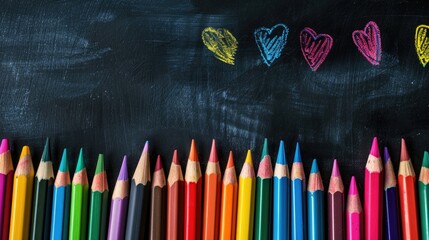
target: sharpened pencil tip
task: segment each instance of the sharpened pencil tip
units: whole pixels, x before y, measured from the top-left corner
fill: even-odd
[[[81,148],[80,151],[77,164],[75,172],[78,172],[84,169],[85,167],[84,159],[83,154],[83,148]]]
[[[247,152],[247,153],[246,157],[245,162],[248,163],[253,166],[253,163],[252,156],[250,148]]]
[[[317,173],[319,172],[318,163],[317,165],[317,161],[315,158],[312,163],[312,165],[310,173]]]
[[[268,140],[266,137],[264,140],[261,156],[261,160],[267,155],[269,155],[268,148]]]
[[[302,162],[301,156],[299,143],[297,141],[296,147],[294,159],[294,162]]]
[[[127,161],[127,156],[125,155],[122,162],[121,168],[119,173],[118,180],[128,180],[128,176]]]
[[[228,163],[227,164],[227,168],[235,167],[234,166],[233,153],[231,150],[229,153]]]
[[[335,159],[333,163],[332,173],[331,175],[335,177],[340,177],[340,172],[337,160]]]
[[[286,154],[284,143],[282,139],[280,142],[277,158],[276,163],[283,165],[286,165],[287,163]]]
[[[42,161],[46,162],[51,161],[50,154],[50,142],[49,138],[47,138],[45,144],[41,159]]]
[[[95,174],[97,174],[101,173],[105,171],[104,166],[104,156],[103,154],[99,154],[98,157],[96,168]]]
[[[59,170],[62,172],[69,172],[68,162],[67,157],[67,150],[68,149],[64,148],[61,161],[60,163]]]
[[[212,143],[211,150],[209,160],[207,161],[212,162],[218,162],[218,157],[217,153],[216,142],[214,138],[212,141]]]
[[[377,137],[374,137],[371,148],[370,153],[373,156],[377,158],[380,158],[380,156],[378,142]]]
[[[422,166],[427,167],[425,168],[429,168],[429,153],[426,151],[424,151],[423,160]]]
[[[9,144],[7,139],[2,139],[2,141],[0,147],[0,154],[2,154],[8,151],[9,149]]]
[[[390,155],[387,147],[385,147],[384,150],[384,164],[386,164],[390,159]]]
[[[180,165],[180,162],[178,158],[178,152],[176,148],[173,153],[172,162],[175,164]]]
[[[163,167],[161,157],[159,154],[157,157],[155,168],[155,172],[156,171],[163,169]]]
[[[198,156],[197,152],[196,143],[194,139],[192,139],[190,150],[189,156],[188,160],[198,162],[199,160],[198,161]]]
[[[30,152],[30,148],[28,146],[24,146],[22,149],[21,153],[20,158],[22,158],[27,155],[31,155]]]
[[[149,141],[146,141],[143,149],[142,153],[148,153],[149,149]]]
[[[410,159],[406,145],[405,141],[402,137],[401,142],[401,152],[400,161],[406,161],[410,160]]]
[[[352,175],[349,189],[349,191],[348,195],[357,195],[358,193],[358,191],[355,177],[353,176]]]

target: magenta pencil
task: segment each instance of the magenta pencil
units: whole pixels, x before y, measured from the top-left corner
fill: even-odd
[[[8,239],[9,227],[9,221],[11,206],[12,189],[13,183],[14,174],[13,167],[8,141],[7,139],[3,139],[0,146],[0,228],[1,232],[0,239]]]
[[[129,186],[128,181],[127,158],[125,155],[124,157],[120,171],[112,196],[110,215],[108,233],[108,240],[124,239],[125,228],[126,218],[128,206]]]
[[[362,207],[356,183],[355,177],[352,176],[350,184],[347,203],[346,216],[347,237],[345,238],[348,240],[363,240],[363,216]]]

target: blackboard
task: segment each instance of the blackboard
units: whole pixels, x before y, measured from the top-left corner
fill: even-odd
[[[292,161],[296,141],[300,142],[307,174],[312,158],[318,158],[325,185],[328,181],[333,159],[338,158],[344,180],[348,186],[351,174],[356,176],[362,190],[363,172],[373,136],[379,136],[381,147],[388,146],[396,169],[398,164],[401,136],[406,139],[416,171],[420,168],[423,151],[429,147],[429,72],[420,62],[414,45],[416,28],[422,24],[429,24],[429,3],[425,1],[376,1],[324,0],[320,1],[262,0],[171,0],[165,1],[141,0],[129,1],[107,0],[44,0],[34,1],[1,1],[0,20],[0,135],[11,139],[15,165],[22,145],[30,145],[37,168],[45,137],[51,137],[52,153],[56,169],[63,148],[68,147],[70,154],[70,166],[73,173],[80,147],[84,148],[89,174],[92,178],[98,152],[104,153],[111,189],[116,178],[123,154],[129,155],[129,169],[133,173],[145,141],[149,140],[153,167],[156,155],[161,154],[167,172],[173,150],[177,148],[184,170],[192,137],[196,139],[203,172],[208,158],[212,138],[217,140],[223,170],[229,149],[234,150],[237,172],[241,169],[247,148],[252,148],[254,161],[257,168],[264,137],[268,137],[270,150],[274,162],[280,138],[286,141],[288,162]],[[312,71],[303,57],[300,46],[300,32],[306,27],[331,36],[333,40],[332,49],[316,71]],[[278,23],[288,27],[288,38],[280,57],[269,66],[262,59],[254,37],[255,30],[262,27],[270,28]],[[207,27],[228,29],[238,42],[234,65],[218,61],[203,43],[201,33]],[[363,28],[372,20],[380,29],[382,52],[379,65],[372,65],[357,49],[352,39],[352,31]]]

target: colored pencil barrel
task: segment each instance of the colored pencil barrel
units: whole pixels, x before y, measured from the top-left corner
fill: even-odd
[[[392,162],[391,162],[389,153],[387,147],[384,150],[384,156],[385,182],[384,189],[385,203],[386,225],[386,234],[385,238],[388,240],[399,240],[401,237],[399,211],[398,205],[399,203],[398,199],[397,186],[396,176],[394,172]]]
[[[382,198],[383,186],[383,168],[380,157],[377,138],[375,137],[373,141],[371,149],[366,166],[365,173],[364,205],[365,217],[365,240],[377,240],[382,239],[382,235],[383,229],[382,224],[383,220],[382,216],[383,204]]]
[[[344,187],[342,179],[340,173],[338,165],[337,160],[334,160],[330,181],[329,186],[327,197],[328,213],[328,240],[339,240],[344,239],[345,235],[345,221],[344,214],[345,210],[344,201]]]
[[[236,226],[238,191],[238,186],[236,174],[233,157],[232,151],[230,151],[227,166],[224,173],[222,184],[221,208],[220,223],[220,233],[219,240],[234,240],[236,236]]]
[[[324,189],[318,166],[316,160],[313,160],[312,166],[309,178],[308,185],[307,197],[308,211],[308,240],[323,240],[325,236],[324,231],[325,224],[324,223]]]
[[[54,175],[52,163],[50,156],[49,138],[47,139],[42,156],[35,178],[33,192],[33,199],[31,220],[30,231],[30,239],[36,240],[45,239],[49,239],[50,233],[50,229],[52,206],[52,195],[53,191]]]
[[[84,239],[88,236],[86,235],[87,219],[88,195],[88,189],[89,187],[87,174],[83,158],[83,149],[81,149],[79,155],[78,161],[72,183],[71,190],[70,218],[69,235],[69,240],[77,240]]]
[[[271,216],[272,211],[271,207],[272,201],[272,182],[273,172],[272,168],[271,159],[268,152],[268,142],[265,138],[262,152],[261,161],[259,165],[257,177],[256,182],[256,195],[255,216],[254,239],[256,240],[271,239],[272,228],[271,226],[272,214]]]
[[[125,223],[127,216],[129,190],[129,186],[127,164],[127,156],[124,156],[122,164],[112,196],[108,231],[108,235],[107,239],[111,240],[122,239],[124,238],[125,230]]]
[[[291,186],[292,184],[291,193],[291,240],[305,240],[307,235],[306,230],[306,216],[305,204],[306,204],[304,195],[306,191],[305,184],[305,177],[300,151],[299,145],[297,142],[296,148],[293,165],[291,171]]]
[[[10,224],[9,239],[28,239],[29,235],[30,220],[32,195],[34,175],[34,170],[30,153],[30,150],[28,146],[24,146],[21,153],[20,159],[16,168],[13,186],[12,203],[11,211]]]
[[[146,237],[146,223],[148,219],[148,215],[147,215],[150,204],[151,179],[150,172],[149,147],[149,143],[146,142],[143,149],[142,153],[134,173],[132,180],[130,189],[129,202],[129,207],[128,211],[125,238],[127,240],[133,240],[142,239]]]
[[[356,177],[352,176],[349,189],[347,202],[346,213],[346,228],[347,226],[346,239],[349,240],[364,240],[364,235],[363,214],[362,207],[358,191],[355,178]]]
[[[183,196],[184,188],[184,181],[180,163],[177,155],[177,150],[174,150],[169,174],[168,178],[167,195],[167,213],[166,236],[166,240],[178,240],[183,239],[183,222],[182,220],[184,216],[183,213],[184,200]]]
[[[422,236],[422,240],[428,240],[429,238],[429,154],[426,150],[423,157],[423,161],[419,177],[418,185],[419,191],[420,220]]]
[[[71,194],[70,183],[71,185],[69,169],[67,159],[67,151],[68,150],[64,149],[59,169],[55,180],[53,192],[52,211],[51,225],[50,240],[56,240],[67,239],[68,235],[69,224],[70,204],[70,198]]]
[[[165,234],[166,207],[167,193],[166,181],[164,172],[160,156],[158,156],[153,176],[151,202],[151,206],[150,235],[149,239],[154,240],[164,240],[166,235]]]
[[[104,158],[103,154],[99,154],[96,168],[93,180],[91,187],[90,206],[89,218],[88,227],[88,239],[106,239],[107,232],[108,206],[108,196],[109,192],[106,173],[104,167]]]
[[[184,240],[197,240],[201,239],[202,205],[202,176],[199,162],[197,153],[196,144],[194,140],[192,140],[190,151],[185,174],[185,189],[184,230]]]
[[[220,203],[221,191],[221,173],[217,153],[215,140],[213,140],[212,145],[210,156],[207,165],[205,175],[204,199],[203,220],[203,227],[202,240],[218,240],[219,230]]]
[[[398,185],[400,205],[401,212],[402,232],[403,240],[414,240],[419,239],[419,235],[417,209],[416,191],[415,187],[416,181],[415,174],[405,143],[404,139],[402,139],[401,150],[401,155],[399,168],[398,175]]]
[[[12,191],[14,178],[14,174],[12,160],[11,155],[9,149],[9,144],[7,139],[3,139],[0,146],[0,223],[1,239],[9,239],[10,216],[12,196]]]
[[[280,144],[276,164],[274,169],[273,186],[273,240],[290,240],[290,203],[291,205],[290,197],[291,183],[290,178],[290,174],[287,163],[286,158],[284,143],[282,140]]]

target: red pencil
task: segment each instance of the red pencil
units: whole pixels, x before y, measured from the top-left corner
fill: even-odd
[[[202,175],[199,162],[196,148],[196,144],[194,140],[192,140],[190,151],[185,174],[185,198],[184,221],[184,240],[197,240],[201,239],[202,205]]]

